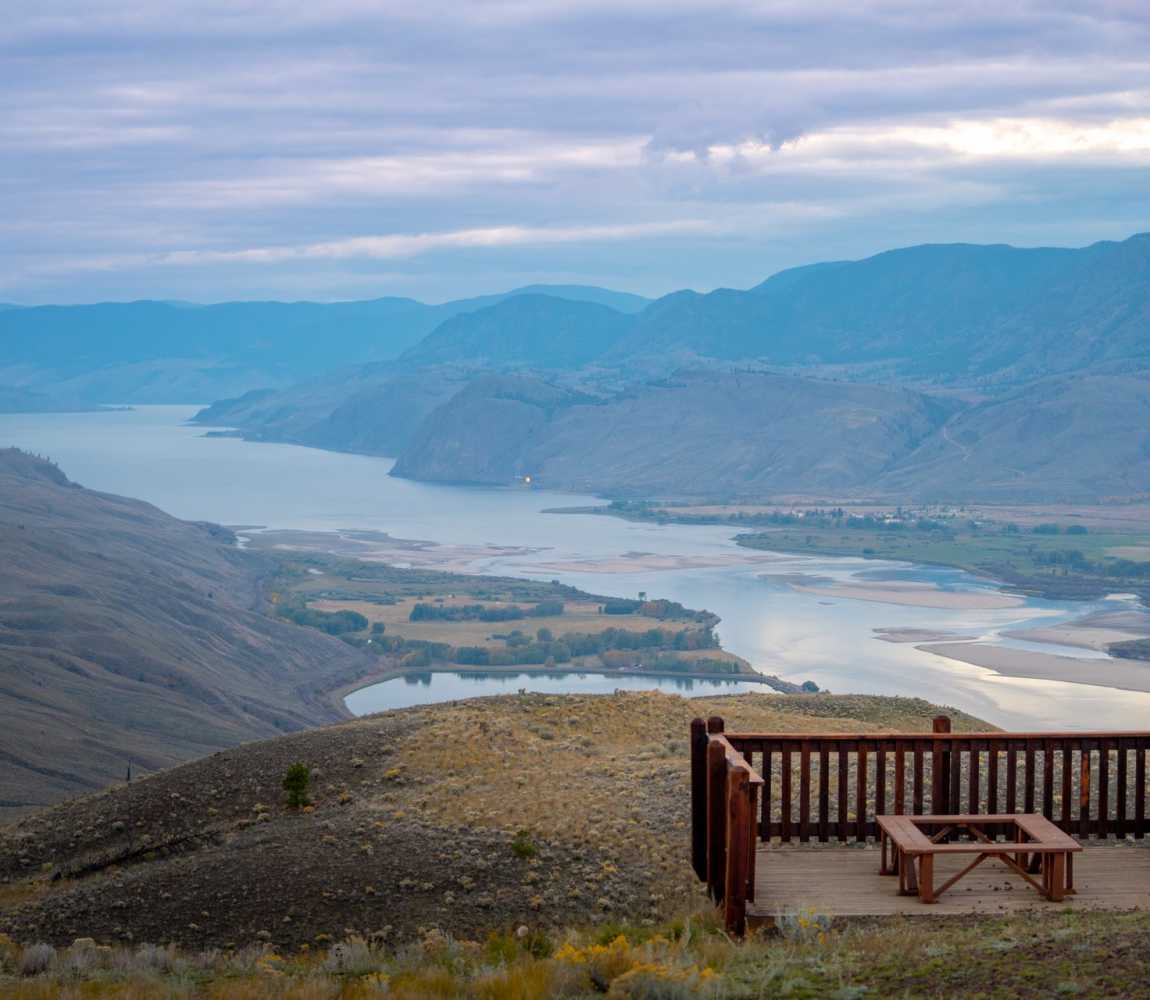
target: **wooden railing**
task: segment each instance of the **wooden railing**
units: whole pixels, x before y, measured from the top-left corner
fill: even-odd
[[[877,838],[876,814],[1040,813],[1077,838],[1145,838],[1150,822],[1147,813],[1147,754],[1150,750],[1150,732],[952,733],[948,717],[936,718],[932,733],[802,734],[726,733],[722,718],[692,722],[692,854],[694,869],[726,911],[728,928],[741,934],[747,900],[754,898],[754,841],[862,841]],[[750,842],[749,859],[731,870],[730,851],[745,852]],[[735,823],[745,827],[742,835],[731,831]]]
[[[697,876],[706,883],[713,899],[723,907],[725,924],[731,932],[741,935],[745,931],[746,902],[754,897],[756,844],[755,821],[762,779],[723,734],[723,721],[715,717],[707,723],[697,718],[691,725],[692,772],[692,863]]]

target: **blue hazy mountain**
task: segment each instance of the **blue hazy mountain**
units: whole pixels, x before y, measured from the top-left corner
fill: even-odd
[[[337,368],[395,358],[452,317],[550,286],[533,286],[528,289],[431,305],[399,296],[352,302],[232,302],[203,306],[182,302],[147,301],[3,309],[0,321],[0,384],[91,402],[194,402],[236,395],[252,389],[282,387]],[[635,310],[647,302],[639,297],[595,287],[553,286],[551,295],[611,304],[613,309]]]

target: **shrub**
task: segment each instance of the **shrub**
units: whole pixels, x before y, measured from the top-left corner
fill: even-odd
[[[529,831],[525,830],[520,830],[515,835],[512,841],[511,846],[512,852],[518,857],[522,859],[528,859],[537,855],[538,849]]]
[[[34,976],[47,972],[54,962],[56,957],[56,949],[49,945],[44,943],[36,943],[25,948],[21,954],[18,965],[18,973],[24,976]]]
[[[283,788],[287,794],[288,806],[292,808],[301,808],[310,804],[308,792],[311,777],[309,769],[305,764],[298,762],[291,765],[288,769],[283,780]]]

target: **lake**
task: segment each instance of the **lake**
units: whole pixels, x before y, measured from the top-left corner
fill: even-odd
[[[1117,602],[1072,603],[1032,599],[1017,607],[933,608],[840,597],[795,588],[795,581],[891,587],[927,583],[951,593],[995,595],[989,584],[957,571],[857,559],[835,559],[753,552],[735,545],[730,527],[643,524],[604,516],[544,514],[547,508],[598,503],[594,498],[527,489],[469,488],[416,483],[389,477],[390,460],[207,436],[185,422],[197,408],[164,406],[105,413],[0,415],[0,445],[16,445],[56,460],[71,478],[87,487],[145,499],[176,516],[230,524],[313,530],[369,529],[450,546],[492,546],[471,556],[468,570],[559,580],[598,593],[632,597],[642,591],[720,614],[723,646],[747,658],[757,669],[839,692],[912,695],[957,707],[1010,728],[1140,727],[1150,711],[1150,696],[1088,685],[1012,678],[916,649],[913,643],[881,642],[874,629],[918,629],[1025,646],[1000,634],[1006,630],[1064,620]],[[680,679],[624,678],[572,673],[562,677],[430,675],[392,680],[352,694],[348,706],[360,712],[511,690],[587,691],[639,686],[677,690]],[[1087,660],[1087,651],[1053,647],[1057,651]],[[709,693],[695,686],[682,693]]]

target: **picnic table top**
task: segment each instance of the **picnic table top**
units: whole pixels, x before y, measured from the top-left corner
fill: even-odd
[[[896,843],[900,850],[912,853],[969,853],[973,851],[1000,853],[1012,853],[1023,849],[1028,852],[1039,853],[1081,851],[1083,846],[1040,814],[1026,813],[1008,814],[949,814],[881,815],[876,817],[877,824]],[[939,843],[927,836],[919,827],[930,826],[980,827],[990,825],[1009,825],[1015,825],[1028,839],[1021,844],[1010,842],[990,842],[979,840],[955,843]]]

